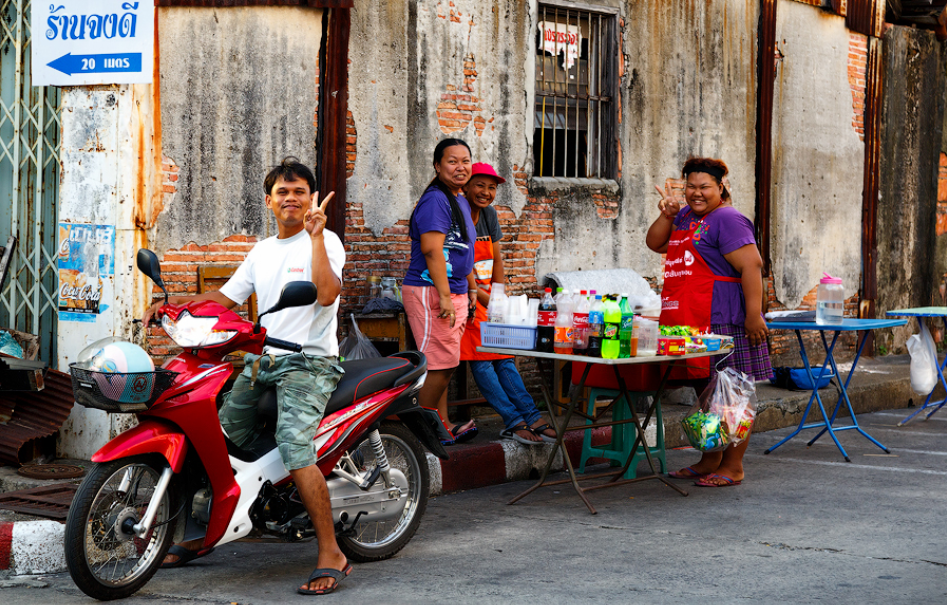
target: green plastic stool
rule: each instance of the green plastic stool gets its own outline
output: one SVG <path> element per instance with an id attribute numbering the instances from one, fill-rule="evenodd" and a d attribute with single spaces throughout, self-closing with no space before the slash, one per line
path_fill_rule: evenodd
<path id="1" fill-rule="evenodd" d="M 587 461 L 591 458 L 603 458 L 609 460 L 611 466 L 615 467 L 622 466 L 627 459 L 637 436 L 637 429 L 634 423 L 611 426 L 611 443 L 596 447 L 591 446 L 592 431 L 585 431 L 581 458 L 578 472 L 584 473 Z M 650 449 L 651 456 L 659 462 L 661 473 L 667 473 L 663 418 L 660 403 L 653 417 L 656 427 L 657 442 Z M 590 391 L 587 414 L 594 415 L 596 401 L 600 397 L 620 398 L 620 391 L 593 387 Z M 647 458 L 643 448 L 639 447 L 623 478 L 628 479 L 636 479 L 638 463 Z M 612 407 L 612 419 L 616 421 L 632 419 L 629 407 L 617 400 Z M 635 403 L 642 397 L 655 395 L 649 392 L 634 392 L 629 394 Z M 591 424 L 592 420 L 586 420 L 586 424 Z"/>

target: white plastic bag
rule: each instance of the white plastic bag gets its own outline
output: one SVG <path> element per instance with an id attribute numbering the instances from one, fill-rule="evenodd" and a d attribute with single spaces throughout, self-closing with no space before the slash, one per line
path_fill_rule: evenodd
<path id="1" fill-rule="evenodd" d="M 927 327 L 925 322 L 921 322 L 921 332 L 910 337 L 906 344 L 911 357 L 910 369 L 911 373 L 911 388 L 919 395 L 926 395 L 932 392 L 938 381 L 936 350 L 933 339 Z"/>

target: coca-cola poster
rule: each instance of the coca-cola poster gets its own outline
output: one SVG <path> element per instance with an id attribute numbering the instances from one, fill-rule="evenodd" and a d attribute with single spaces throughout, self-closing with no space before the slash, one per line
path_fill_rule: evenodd
<path id="1" fill-rule="evenodd" d="M 102 225 L 59 223 L 58 269 L 59 273 L 59 312 L 87 314 L 99 314 L 103 279 L 114 275 L 115 227 L 110 225 Z"/>

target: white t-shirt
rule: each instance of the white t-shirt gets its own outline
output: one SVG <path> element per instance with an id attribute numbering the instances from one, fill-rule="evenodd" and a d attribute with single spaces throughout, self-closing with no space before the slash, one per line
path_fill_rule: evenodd
<path id="1" fill-rule="evenodd" d="M 308 233 L 304 230 L 288 239 L 270 237 L 256 244 L 234 274 L 219 291 L 237 304 L 241 304 L 256 291 L 259 313 L 263 312 L 276 304 L 283 287 L 291 281 L 312 281 L 312 243 Z M 337 315 L 339 304 L 338 297 L 330 307 L 322 307 L 318 302 L 306 307 L 292 307 L 263 317 L 261 323 L 271 337 L 304 345 L 303 353 L 320 356 L 337 356 L 339 352 L 337 332 Z M 331 270 L 341 280 L 345 257 L 344 246 L 333 231 L 324 230 L 324 240 Z M 277 355 L 290 354 L 288 350 L 267 347 L 265 352 Z"/>

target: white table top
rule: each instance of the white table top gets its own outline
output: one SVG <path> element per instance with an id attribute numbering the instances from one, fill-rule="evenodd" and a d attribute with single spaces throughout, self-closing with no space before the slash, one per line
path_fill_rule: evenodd
<path id="1" fill-rule="evenodd" d="M 588 363 L 599 365 L 626 365 L 673 362 L 683 360 L 724 355 L 731 353 L 734 349 L 729 349 L 720 351 L 671 356 L 663 356 L 636 357 L 613 359 L 608 359 L 575 355 L 566 355 L 554 353 L 548 353 L 531 350 L 523 350 L 480 346 L 475 349 L 479 352 L 513 356 L 519 356 Z"/>

